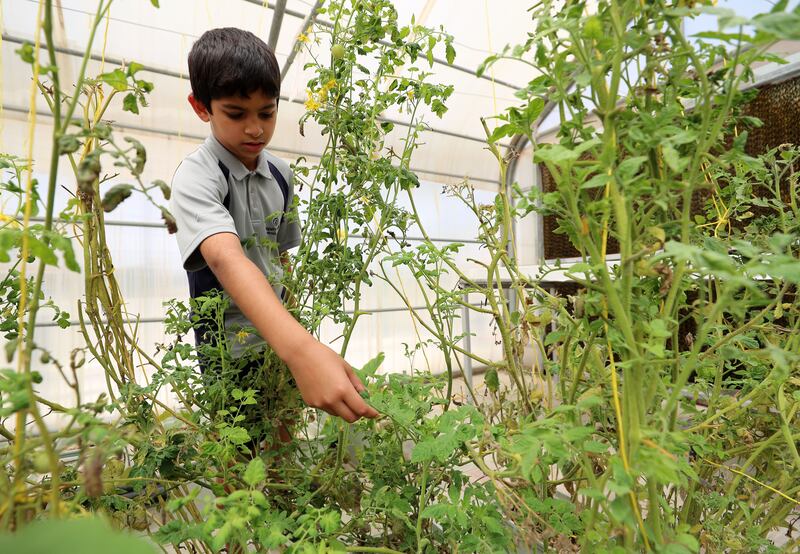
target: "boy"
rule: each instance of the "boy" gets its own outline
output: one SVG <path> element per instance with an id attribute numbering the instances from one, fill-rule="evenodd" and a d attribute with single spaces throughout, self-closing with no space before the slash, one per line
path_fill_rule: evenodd
<path id="1" fill-rule="evenodd" d="M 287 365 L 306 404 L 353 422 L 362 417 L 377 417 L 378 413 L 364 402 L 359 393 L 364 387 L 349 365 L 331 349 L 317 341 L 290 315 L 281 302 L 280 256 L 300 242 L 300 225 L 284 213 L 292 198 L 292 174 L 287 164 L 264 150 L 275 130 L 280 90 L 280 71 L 275 56 L 266 44 L 250 32 L 234 28 L 221 28 L 205 32 L 191 49 L 188 61 L 192 92 L 187 99 L 198 117 L 211 125 L 211 136 L 181 163 L 173 178 L 170 208 L 177 222 L 177 236 L 183 264 L 188 274 L 193 298 L 213 288 L 222 288 L 230 298 L 231 306 L 225 313 L 225 328 L 235 356 L 241 352 L 230 334 L 237 325 L 255 327 L 261 337 L 251 337 L 249 347 L 255 341 L 266 342 Z M 256 238 L 243 247 L 240 239 Z"/>

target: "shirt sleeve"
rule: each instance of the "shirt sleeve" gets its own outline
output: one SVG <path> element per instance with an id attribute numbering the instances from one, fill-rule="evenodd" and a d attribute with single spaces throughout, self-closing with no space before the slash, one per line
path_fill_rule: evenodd
<path id="1" fill-rule="evenodd" d="M 184 269 L 191 271 L 202 269 L 206 264 L 199 250 L 200 243 L 210 236 L 223 232 L 229 232 L 238 235 L 232 216 L 223 204 L 226 191 L 220 175 L 211 174 L 197 161 L 187 157 L 179 166 L 172 179 L 172 192 L 170 202 L 170 210 L 175 218 L 177 226 L 176 235 Z"/>
<path id="2" fill-rule="evenodd" d="M 293 174 L 290 173 L 288 182 L 289 186 L 289 193 L 287 201 L 288 210 L 281 219 L 281 223 L 278 230 L 277 237 L 280 252 L 282 252 L 298 246 L 301 241 L 301 230 L 298 211 L 294 203 L 294 181 Z"/>

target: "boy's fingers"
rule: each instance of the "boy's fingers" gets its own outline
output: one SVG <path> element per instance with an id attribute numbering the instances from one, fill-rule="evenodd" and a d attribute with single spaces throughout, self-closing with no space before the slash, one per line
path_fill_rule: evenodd
<path id="1" fill-rule="evenodd" d="M 367 389 L 363 384 L 350 365 L 345 361 L 345 368 L 347 375 L 357 392 L 361 392 Z"/>
<path id="2" fill-rule="evenodd" d="M 374 418 L 380 414 L 365 402 L 355 391 L 351 391 L 347 396 L 345 400 L 350 410 L 360 417 Z"/>
<path id="3" fill-rule="evenodd" d="M 353 412 L 343 400 L 334 406 L 334 411 L 336 415 L 344 419 L 350 423 L 354 423 L 359 417 L 355 414 Z"/>

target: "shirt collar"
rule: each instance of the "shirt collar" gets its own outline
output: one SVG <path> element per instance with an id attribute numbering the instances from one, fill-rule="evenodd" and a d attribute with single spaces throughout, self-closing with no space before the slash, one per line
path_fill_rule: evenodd
<path id="1" fill-rule="evenodd" d="M 251 172 L 241 161 L 222 145 L 216 137 L 212 134 L 206 139 L 205 144 L 210 150 L 230 171 L 236 180 L 242 181 Z M 267 158 L 263 151 L 259 156 L 257 167 L 254 172 L 268 179 L 272 179 Z"/>

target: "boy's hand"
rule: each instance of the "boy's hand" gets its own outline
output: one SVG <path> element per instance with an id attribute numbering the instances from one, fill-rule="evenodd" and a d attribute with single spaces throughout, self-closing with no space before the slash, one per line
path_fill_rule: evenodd
<path id="1" fill-rule="evenodd" d="M 260 270 L 244 254 L 238 236 L 227 231 L 208 236 L 200 245 L 201 254 L 226 291 L 279 357 L 287 363 L 304 401 L 309 405 L 340 417 L 352 423 L 362 417 L 377 417 L 379 413 L 366 404 L 359 394 L 364 386 L 344 359 L 312 337 L 287 311 Z"/>
<path id="2" fill-rule="evenodd" d="M 285 359 L 303 399 L 309 406 L 322 409 L 332 415 L 338 416 L 351 423 L 362 417 L 375 418 L 380 414 L 367 404 L 359 393 L 366 388 L 355 374 L 350 365 L 330 348 L 311 338 Z"/>

